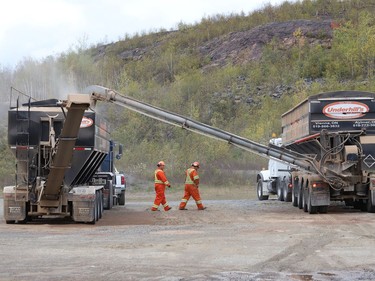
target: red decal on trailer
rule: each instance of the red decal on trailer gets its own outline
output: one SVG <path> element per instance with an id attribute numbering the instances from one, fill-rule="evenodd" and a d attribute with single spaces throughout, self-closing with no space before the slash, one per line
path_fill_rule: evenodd
<path id="1" fill-rule="evenodd" d="M 89 127 L 93 125 L 93 120 L 91 118 L 83 117 L 81 123 L 80 128 L 85 128 Z"/>
<path id="2" fill-rule="evenodd" d="M 339 119 L 351 119 L 358 118 L 364 116 L 365 113 L 369 112 L 369 108 L 366 104 L 354 101 L 346 101 L 342 102 L 337 102 L 331 103 L 327 105 L 323 108 L 323 114 L 330 118 Z"/>

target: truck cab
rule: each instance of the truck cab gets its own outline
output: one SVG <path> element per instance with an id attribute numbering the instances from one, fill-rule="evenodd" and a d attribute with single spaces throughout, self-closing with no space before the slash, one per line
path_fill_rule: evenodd
<path id="1" fill-rule="evenodd" d="M 125 205 L 125 196 L 126 184 L 126 180 L 125 176 L 123 172 L 118 172 L 116 169 L 114 180 L 115 178 L 114 188 L 115 194 L 115 198 L 116 196 L 119 205 Z"/>
<path id="2" fill-rule="evenodd" d="M 291 182 L 290 165 L 287 163 L 275 158 L 270 157 L 268 164 L 268 169 L 264 169 L 258 173 L 257 178 L 257 195 L 259 200 L 267 200 L 269 197 L 269 195 L 277 195 L 278 200 L 287 202 L 291 201 Z M 270 141 L 270 145 L 281 147 L 282 145 L 282 138 L 272 138 Z"/>

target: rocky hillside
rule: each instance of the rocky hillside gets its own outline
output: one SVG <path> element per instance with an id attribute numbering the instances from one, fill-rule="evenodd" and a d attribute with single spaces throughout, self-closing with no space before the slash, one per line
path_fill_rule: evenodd
<path id="1" fill-rule="evenodd" d="M 251 62 L 253 60 L 259 60 L 262 56 L 263 47 L 273 41 L 277 42 L 279 48 L 283 49 L 288 48 L 298 43 L 298 38 L 303 38 L 305 43 L 312 45 L 318 44 L 326 48 L 330 48 L 332 37 L 332 28 L 336 25 L 330 20 L 295 20 L 284 22 L 275 22 L 268 24 L 259 26 L 249 30 L 238 32 L 233 32 L 206 42 L 202 45 L 197 47 L 197 51 L 202 57 L 202 61 L 207 61 L 209 62 L 201 67 L 205 68 L 215 66 L 223 66 L 229 63 L 238 64 L 243 64 Z M 175 36 L 177 32 L 156 33 L 158 39 L 144 47 L 138 47 L 134 48 L 122 47 L 122 41 L 102 46 L 95 49 L 94 56 L 97 59 L 104 57 L 108 53 L 113 53 L 115 49 L 117 57 L 124 61 L 133 60 L 140 60 L 145 56 L 160 53 L 156 50 L 161 47 Z"/>
<path id="2" fill-rule="evenodd" d="M 262 55 L 262 48 L 273 40 L 277 42 L 279 48 L 286 49 L 298 43 L 298 38 L 304 38 L 306 43 L 312 45 L 318 44 L 323 46 L 329 48 L 331 44 L 332 34 L 332 22 L 328 20 L 322 21 L 298 20 L 294 21 L 282 22 L 278 23 L 276 22 L 256 27 L 250 30 L 239 32 L 234 32 L 219 38 L 210 41 L 203 46 L 199 47 L 201 54 L 210 58 L 210 65 L 217 65 L 222 66 L 228 63 L 241 64 L 248 63 L 254 60 L 259 60 Z"/>

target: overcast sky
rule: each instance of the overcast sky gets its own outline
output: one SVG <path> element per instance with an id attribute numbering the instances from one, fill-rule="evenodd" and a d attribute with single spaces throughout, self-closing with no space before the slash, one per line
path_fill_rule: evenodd
<path id="1" fill-rule="evenodd" d="M 261 8 L 268 4 L 276 5 L 283 2 L 282 0 L 139 0 L 6 0 L 1 2 L 0 33 L 0 67 L 13 67 L 24 58 L 41 59 L 51 55 L 57 55 L 83 42 L 89 45 L 100 43 L 108 43 L 117 41 L 125 36 L 125 34 L 133 35 L 137 33 L 156 31 L 162 28 L 169 30 L 176 27 L 181 22 L 188 24 L 198 23 L 204 17 L 219 14 L 228 15 L 232 13 L 247 13 Z"/>

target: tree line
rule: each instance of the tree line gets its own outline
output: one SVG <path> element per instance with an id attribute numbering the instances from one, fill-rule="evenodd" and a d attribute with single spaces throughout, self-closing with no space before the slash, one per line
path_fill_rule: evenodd
<path id="1" fill-rule="evenodd" d="M 37 99 L 64 98 L 67 93 L 80 91 L 89 85 L 97 84 L 112 88 L 131 97 L 186 116 L 244 137 L 266 144 L 273 133 L 281 134 L 280 115 L 308 96 L 322 92 L 338 90 L 353 90 L 374 91 L 375 49 L 375 5 L 371 1 L 305 0 L 292 3 L 285 1 L 278 6 L 266 5 L 261 9 L 248 13 L 206 16 L 197 24 L 178 24 L 178 30 L 160 30 L 156 32 L 124 36 L 123 40 L 105 46 L 99 44 L 87 47 L 83 41 L 61 54 L 38 60 L 26 57 L 13 69 L 0 66 L 0 95 L 4 104 L 9 103 L 11 86 Z M 265 159 L 221 142 L 187 132 L 178 128 L 155 121 L 114 105 L 100 104 L 98 108 L 112 124 L 112 137 L 125 145 L 124 156 L 117 164 L 118 168 L 141 180 L 151 180 L 150 172 L 159 160 L 167 161 L 169 178 L 178 182 L 183 180 L 183 171 L 192 161 L 200 161 L 202 165 L 202 175 L 208 183 L 215 185 L 228 184 L 252 184 L 251 179 L 244 171 L 261 169 L 266 163 Z M 203 68 L 210 62 L 210 57 L 202 57 L 196 49 L 209 41 L 232 32 L 245 31 L 264 24 L 300 19 L 322 20 L 328 18 L 337 23 L 333 27 L 333 38 L 330 46 L 310 45 L 300 35 L 297 28 L 294 34 L 296 44 L 286 49 L 280 49 L 276 40 L 264 46 L 261 58 L 250 63 L 226 65 L 207 69 Z M 10 175 L 14 170 L 14 160 L 7 146 L 6 124 L 1 124 L 0 151 L 0 183 L 9 184 L 14 180 Z M 280 86 L 285 86 L 279 95 L 272 95 Z"/>

